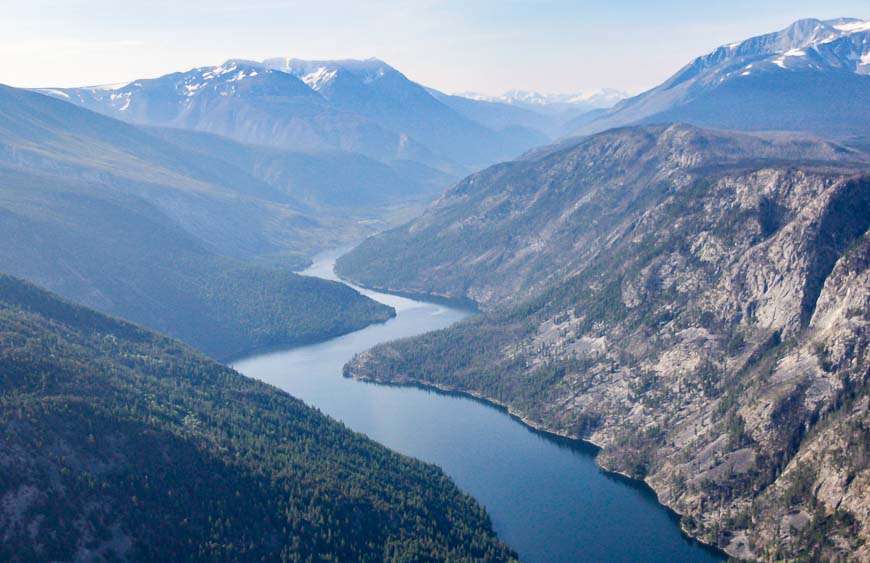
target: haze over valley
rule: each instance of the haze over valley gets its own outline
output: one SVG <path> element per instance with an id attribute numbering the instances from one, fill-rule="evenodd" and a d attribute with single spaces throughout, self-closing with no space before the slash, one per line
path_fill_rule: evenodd
<path id="1" fill-rule="evenodd" d="M 701 52 L 684 47 L 661 81 L 633 95 L 618 76 L 636 71 L 614 59 L 659 25 L 678 26 L 683 9 L 669 3 L 641 27 L 627 15 L 622 45 L 575 54 L 613 62 L 596 87 L 547 94 L 557 79 L 572 85 L 563 52 L 554 53 L 564 75 L 514 89 L 439 88 L 451 71 L 431 72 L 430 46 L 406 39 L 421 55 L 420 67 L 399 68 L 372 54 L 361 58 L 244 57 L 130 79 L 134 67 L 107 84 L 68 87 L 69 81 L 0 85 L 0 559 L 12 561 L 196 560 L 209 561 L 628 561 L 864 561 L 870 558 L 870 23 L 857 17 L 800 18 Z M 506 52 L 535 33 L 542 53 L 558 40 L 544 31 L 578 15 L 559 1 L 532 15 L 522 1 L 477 21 L 477 9 L 445 3 L 432 25 L 454 26 L 454 40 L 472 25 Z M 206 35 L 213 18 L 243 23 L 250 7 L 218 5 L 197 25 L 181 7 L 172 28 Z M 488 48 L 446 62 L 455 47 L 444 40 L 444 65 L 463 77 Z M 258 40 L 242 27 L 224 42 L 250 54 Z M 436 8 L 371 7 L 388 20 Z M 101 11 L 106 38 L 129 23 Z M 681 46 L 679 34 L 661 38 L 664 53 Z M 35 7 L 15 6 L 23 30 Z M 315 20 L 323 10 L 306 4 L 298 12 Z M 534 66 L 519 56 L 517 81 Z M 142 14 L 142 33 L 159 34 Z M 746 5 L 727 8 L 741 22 Z M 59 7 L 56 21 L 77 19 Z"/>

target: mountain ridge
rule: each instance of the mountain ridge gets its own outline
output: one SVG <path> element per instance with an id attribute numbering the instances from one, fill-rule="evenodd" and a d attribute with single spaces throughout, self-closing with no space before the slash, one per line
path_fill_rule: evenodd
<path id="1" fill-rule="evenodd" d="M 0 245 L 0 269 L 39 283 L 65 296 L 109 313 L 119 315 L 180 338 L 203 351 L 223 359 L 263 346 L 308 342 L 355 330 L 393 316 L 392 310 L 340 285 L 303 277 L 287 271 L 305 264 L 301 250 L 307 237 L 330 237 L 329 228 L 305 213 L 307 205 L 218 158 L 187 151 L 127 124 L 36 93 L 0 86 L 0 233 L 9 244 Z"/>
<path id="2" fill-rule="evenodd" d="M 650 125 L 605 131 L 535 158 L 494 166 L 456 184 L 419 219 L 367 241 L 337 262 L 338 274 L 364 286 L 474 298 L 483 305 L 483 313 L 443 331 L 379 346 L 356 357 L 344 368 L 347 376 L 397 383 L 418 383 L 476 395 L 503 405 L 530 425 L 601 445 L 598 462 L 606 468 L 647 481 L 663 503 L 681 514 L 683 530 L 741 559 L 865 557 L 866 552 L 869 471 L 861 444 L 867 435 L 870 359 L 867 355 L 870 246 L 870 155 L 835 144 L 801 137 L 709 131 L 686 125 Z"/>
<path id="3" fill-rule="evenodd" d="M 723 46 L 694 59 L 661 84 L 636 96 L 620 101 L 610 110 L 591 120 L 577 120 L 573 127 L 574 134 L 590 134 L 614 127 L 638 124 L 683 121 L 704 127 L 744 130 L 796 130 L 843 138 L 864 133 L 861 124 L 870 121 L 865 99 L 870 91 L 870 23 L 853 18 L 840 18 L 833 20 L 804 19 L 793 23 L 785 29 Z"/>
<path id="4" fill-rule="evenodd" d="M 532 146 L 540 138 L 527 131 L 504 135 L 455 111 L 430 95 L 424 87 L 406 78 L 402 73 L 380 60 L 303 61 L 289 58 L 272 58 L 260 62 L 231 59 L 222 64 L 104 87 L 64 88 L 45 88 L 36 90 L 123 120 L 144 125 L 177 127 L 215 133 L 245 142 L 288 149 L 337 149 L 355 152 L 386 162 L 398 159 L 414 160 L 447 171 L 484 164 L 515 155 Z"/>
<path id="5" fill-rule="evenodd" d="M 525 268 L 545 270 L 546 263 L 559 264 L 566 260 L 555 254 L 540 257 L 537 252 L 517 250 L 524 244 L 532 248 L 549 237 L 566 236 L 564 244 L 576 245 L 570 234 L 556 235 L 566 220 L 559 215 L 571 212 L 572 206 L 545 208 L 547 213 L 526 222 L 533 209 L 525 209 L 523 201 L 538 190 L 547 194 L 549 163 L 554 162 L 577 166 L 576 159 L 583 158 L 586 166 L 596 171 L 596 157 L 606 161 L 615 153 L 636 154 L 640 161 L 627 169 L 597 170 L 596 180 L 609 189 L 618 189 L 632 179 L 633 170 L 640 169 L 640 174 L 666 173 L 686 167 L 701 169 L 711 164 L 750 167 L 756 162 L 788 165 L 802 161 L 829 164 L 840 160 L 846 168 L 866 167 L 870 161 L 866 153 L 812 137 L 797 135 L 739 133 L 704 129 L 684 124 L 616 128 L 591 137 L 569 140 L 548 150 L 533 152 L 526 159 L 498 164 L 468 177 L 453 186 L 420 217 L 412 222 L 372 237 L 338 260 L 337 271 L 360 285 L 388 290 L 393 289 L 475 301 L 483 307 L 526 296 L 520 287 L 530 288 L 545 280 L 524 276 Z M 486 228 L 496 228 L 511 243 L 503 254 L 494 254 L 488 244 L 493 242 Z M 496 187 L 504 178 L 511 182 L 490 196 L 492 200 L 476 201 L 473 196 L 480 182 Z M 441 223 L 464 215 L 473 201 L 481 217 L 446 227 Z M 503 274 L 511 282 L 497 292 L 491 285 L 475 286 L 475 280 L 499 279 Z M 479 251 L 481 255 L 463 264 L 459 262 L 464 254 L 450 255 L 450 248 L 465 248 L 465 255 Z M 430 258 L 426 253 L 443 258 L 430 270 L 416 269 Z M 390 271 L 389 281 L 405 287 L 386 287 L 376 273 Z M 384 254 L 378 247 L 396 242 L 402 245 Z M 563 197 L 572 186 L 565 184 L 554 196 Z M 540 178 L 538 183 L 525 179 L 516 181 L 527 174 Z M 545 205 L 541 200 L 532 198 L 533 205 Z M 534 260 L 521 268 L 525 260 Z"/>

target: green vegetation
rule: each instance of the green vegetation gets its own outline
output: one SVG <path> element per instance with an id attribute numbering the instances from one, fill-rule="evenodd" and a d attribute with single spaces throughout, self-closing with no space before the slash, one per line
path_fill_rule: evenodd
<path id="1" fill-rule="evenodd" d="M 57 298 L 29 284 L 7 276 L 0 276 L 0 497 L 5 501 L 0 507 L 0 559 L 15 561 L 74 559 L 309 561 L 510 560 L 515 555 L 495 538 L 487 514 L 435 467 L 395 454 L 275 389 L 254 381 L 197 354 L 177 342 Z"/>
<path id="2" fill-rule="evenodd" d="M 250 265 L 237 259 L 215 255 L 191 235 L 176 227 L 150 205 L 134 197 L 102 194 L 89 184 L 56 178 L 50 183 L 27 174 L 8 172 L 0 175 L 0 196 L 9 205 L 0 222 L 0 237 L 9 243 L 0 247 L 0 265 L 11 273 L 41 283 L 71 299 L 142 324 L 178 338 L 219 359 L 229 359 L 258 348 L 305 343 L 349 332 L 392 317 L 392 309 L 369 299 L 342 284 L 297 275 L 286 271 Z"/>
<path id="3" fill-rule="evenodd" d="M 64 297 L 147 326 L 180 339 L 217 358 L 228 359 L 259 348 L 299 344 L 328 338 L 388 319 L 394 312 L 340 284 L 300 277 L 288 271 L 304 264 L 302 249 L 311 249 L 313 237 L 323 244 L 325 227 L 297 211 L 302 205 L 267 184 L 218 159 L 186 151 L 128 125 L 41 95 L 0 86 L 0 241 L 0 270 L 44 286 Z"/>

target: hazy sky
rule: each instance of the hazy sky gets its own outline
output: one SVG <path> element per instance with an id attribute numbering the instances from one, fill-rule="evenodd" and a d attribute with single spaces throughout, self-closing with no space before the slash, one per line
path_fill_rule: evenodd
<path id="1" fill-rule="evenodd" d="M 654 86 L 692 58 L 722 44 L 782 28 L 799 18 L 870 17 L 869 0 L 728 0 L 593 1 L 541 0 L 422 0 L 418 1 L 356 0 L 279 1 L 269 0 L 0 0 L 0 82 L 15 86 L 71 86 L 120 82 L 218 63 L 230 58 L 260 59 L 277 56 L 305 58 L 381 58 L 419 82 L 449 92 L 474 91 L 493 94 L 516 88 L 552 92 L 570 92 L 609 87 L 635 92 Z"/>

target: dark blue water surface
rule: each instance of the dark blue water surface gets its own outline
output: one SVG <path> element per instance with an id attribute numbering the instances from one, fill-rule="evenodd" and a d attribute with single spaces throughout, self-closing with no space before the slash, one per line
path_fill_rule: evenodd
<path id="1" fill-rule="evenodd" d="M 381 385 L 342 378 L 342 366 L 356 353 L 386 341 L 446 327 L 470 314 L 453 308 L 360 289 L 370 297 L 396 307 L 398 315 L 393 320 L 318 344 L 256 356 L 239 361 L 233 366 L 246 375 L 273 384 L 392 449 L 440 466 L 464 490 L 486 507 L 498 535 L 528 562 L 593 561 L 720 561 L 722 556 L 682 536 L 675 516 L 658 504 L 652 492 L 642 484 L 602 472 L 594 463 L 594 447 L 533 431 L 502 410 L 473 399 L 414 387 Z M 337 253 L 325 253 L 304 274 L 336 279 L 331 270 Z"/>

